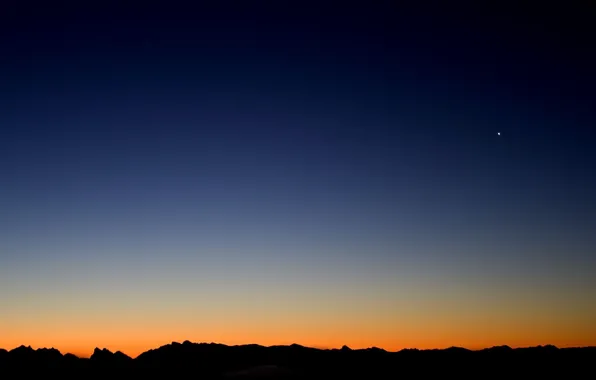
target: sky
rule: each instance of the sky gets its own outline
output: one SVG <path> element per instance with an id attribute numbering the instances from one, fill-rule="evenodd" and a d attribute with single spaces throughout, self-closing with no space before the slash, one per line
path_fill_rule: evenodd
<path id="1" fill-rule="evenodd" d="M 523 14 L 521 9 L 443 7 L 421 9 L 382 1 L 366 7 L 297 6 L 289 2 L 229 2 L 183 8 L 169 2 L 141 7 L 97 5 L 30 7 L 2 6 L 0 28 L 0 347 L 52 347 L 86 357 L 98 346 L 134 355 L 173 341 L 307 345 L 317 347 L 440 348 L 458 346 L 474 349 L 506 344 L 513 347 L 552 344 L 562 347 L 596 345 L 596 167 L 594 97 L 594 45 L 589 40 L 592 16 L 588 9 L 547 9 L 547 4 Z"/>

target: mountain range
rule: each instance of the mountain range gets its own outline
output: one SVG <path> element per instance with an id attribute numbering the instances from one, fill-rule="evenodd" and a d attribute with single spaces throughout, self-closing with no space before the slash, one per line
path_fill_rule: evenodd
<path id="1" fill-rule="evenodd" d="M 134 359 L 119 351 L 96 348 L 90 358 L 82 358 L 50 348 L 34 349 L 28 346 L 21 346 L 11 350 L 0 349 L 0 368 L 16 370 L 24 374 L 57 372 L 81 376 L 99 373 L 110 375 L 117 373 L 140 374 L 184 375 L 191 374 L 193 378 L 203 379 L 246 378 L 308 379 L 313 378 L 342 378 L 346 377 L 368 379 L 419 376 L 453 375 L 471 377 L 488 375 L 513 376 L 559 375 L 567 377 L 577 374 L 592 372 L 596 361 L 596 347 L 558 348 L 552 345 L 513 349 L 507 346 L 500 346 L 477 350 L 470 350 L 458 347 L 428 350 L 406 349 L 396 352 L 389 352 L 379 348 L 354 349 L 344 346 L 340 349 L 321 349 L 306 347 L 296 344 L 285 346 L 263 346 L 254 344 L 233 346 L 214 343 L 193 343 L 186 341 L 182 343 L 175 342 L 144 352 Z"/>

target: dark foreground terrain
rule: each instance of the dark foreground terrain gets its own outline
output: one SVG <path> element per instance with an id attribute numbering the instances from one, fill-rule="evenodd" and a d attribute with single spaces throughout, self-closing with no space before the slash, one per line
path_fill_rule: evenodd
<path id="1" fill-rule="evenodd" d="M 596 347 L 562 349 L 552 346 L 513 349 L 503 346 L 474 351 L 455 347 L 443 350 L 404 350 L 397 352 L 389 352 L 376 348 L 353 350 L 345 346 L 341 349 L 323 350 L 305 347 L 299 345 L 266 347 L 257 345 L 229 346 L 218 344 L 192 343 L 187 341 L 183 343 L 174 343 L 150 350 L 133 359 L 122 353 L 96 348 L 90 359 L 79 358 L 71 354 L 63 354 L 54 349 L 34 349 L 22 346 L 10 351 L 0 350 L 0 366 L 5 374 L 12 378 L 36 374 L 81 377 L 99 375 L 107 377 L 134 376 L 182 376 L 195 379 L 264 378 L 283 379 L 338 379 L 347 378 L 370 379 L 430 378 L 436 376 L 456 376 L 470 378 L 479 378 L 495 375 L 511 378 L 545 376 L 563 376 L 564 378 L 594 376 L 596 369 Z"/>

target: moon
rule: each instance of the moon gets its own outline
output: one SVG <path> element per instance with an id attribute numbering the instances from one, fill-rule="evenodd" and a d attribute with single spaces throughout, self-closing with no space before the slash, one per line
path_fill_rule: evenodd
<path id="1" fill-rule="evenodd" d="M 496 134 L 500 136 L 502 134 L 500 132 L 496 132 L 498 133 Z"/>

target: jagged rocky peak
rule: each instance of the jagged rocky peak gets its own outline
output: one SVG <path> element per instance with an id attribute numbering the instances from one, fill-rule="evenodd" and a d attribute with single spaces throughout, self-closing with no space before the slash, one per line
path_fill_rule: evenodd
<path id="1" fill-rule="evenodd" d="M 109 350 L 105 348 L 101 349 L 97 347 L 94 350 L 92 356 L 91 354 L 91 359 L 100 359 L 110 357 L 114 354 Z"/>
<path id="2" fill-rule="evenodd" d="M 96 347 L 91 357 L 91 359 L 98 360 L 112 360 L 131 359 L 129 356 L 120 351 L 112 352 L 106 348 L 101 349 Z"/>
<path id="3" fill-rule="evenodd" d="M 114 356 L 119 358 L 122 359 L 131 359 L 131 357 L 130 357 L 124 353 L 120 351 L 116 351 L 114 354 Z"/>
<path id="4" fill-rule="evenodd" d="M 59 350 L 53 347 L 49 348 L 40 348 L 36 351 L 43 353 L 52 354 L 61 354 Z"/>
<path id="5" fill-rule="evenodd" d="M 22 345 L 12 350 L 11 352 L 34 352 L 35 350 L 30 346 L 29 346 Z"/>
<path id="6" fill-rule="evenodd" d="M 97 353 L 97 354 L 106 353 L 110 353 L 110 354 L 112 353 L 109 349 L 105 348 L 101 349 L 97 347 L 94 350 L 94 354 Z"/>

